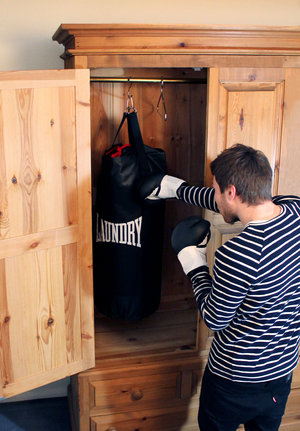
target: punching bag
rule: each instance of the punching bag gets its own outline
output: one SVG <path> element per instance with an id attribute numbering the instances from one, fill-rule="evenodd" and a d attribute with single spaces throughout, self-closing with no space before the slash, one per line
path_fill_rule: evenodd
<path id="1" fill-rule="evenodd" d="M 110 318 L 133 321 L 141 319 L 154 312 L 159 306 L 161 294 L 162 253 L 164 214 L 164 201 L 154 200 L 141 201 L 138 196 L 138 184 L 142 177 L 154 173 L 167 173 L 165 151 L 144 145 L 139 126 L 136 111 L 129 113 L 125 112 L 112 146 L 105 152 L 97 185 L 96 198 L 94 213 L 94 237 L 93 242 L 94 264 L 94 297 L 96 309 Z M 115 143 L 120 130 L 126 120 L 128 128 L 129 144 Z"/>

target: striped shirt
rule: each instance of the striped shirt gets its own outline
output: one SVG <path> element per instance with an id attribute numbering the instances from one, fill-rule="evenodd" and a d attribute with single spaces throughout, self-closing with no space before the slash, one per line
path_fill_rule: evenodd
<path id="1" fill-rule="evenodd" d="M 192 271 L 188 275 L 191 279 L 194 293 L 200 313 L 207 326 L 216 332 L 215 333 L 208 360 L 208 367 L 213 373 L 236 382 L 261 382 L 275 379 L 289 374 L 297 365 L 299 354 L 300 320 L 300 198 L 293 196 L 275 196 L 272 201 L 281 207 L 281 214 L 271 220 L 251 222 L 246 225 L 241 233 L 226 242 L 216 251 L 212 277 L 207 267 L 203 266 Z M 214 199 L 214 189 L 194 187 L 185 184 L 178 189 L 178 197 L 185 202 L 218 212 L 218 208 Z"/>

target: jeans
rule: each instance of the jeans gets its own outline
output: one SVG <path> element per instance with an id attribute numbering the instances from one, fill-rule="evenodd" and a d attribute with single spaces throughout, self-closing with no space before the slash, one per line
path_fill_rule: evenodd
<path id="1" fill-rule="evenodd" d="M 285 409 L 286 404 L 291 387 L 292 373 L 281 378 L 266 382 L 260 383 L 237 383 L 220 377 L 210 372 L 207 366 L 203 376 L 200 398 L 198 421 L 200 431 L 235 431 L 240 424 L 244 424 L 245 431 L 278 431 Z"/>

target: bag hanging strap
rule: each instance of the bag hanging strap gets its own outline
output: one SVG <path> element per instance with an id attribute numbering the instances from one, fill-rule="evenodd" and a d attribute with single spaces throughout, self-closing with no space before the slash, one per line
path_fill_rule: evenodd
<path id="1" fill-rule="evenodd" d="M 137 155 L 140 169 L 140 174 L 143 176 L 150 175 L 151 171 L 147 157 L 145 152 L 144 145 L 138 121 L 136 111 L 129 113 L 125 111 L 113 141 L 112 146 L 116 145 L 116 140 L 122 127 L 127 117 L 128 129 L 129 141 L 131 146 L 136 150 Z"/>
<path id="2" fill-rule="evenodd" d="M 130 143 L 135 149 L 137 153 L 139 164 L 140 170 L 140 174 L 143 176 L 150 175 L 151 171 L 148 160 L 146 155 L 143 141 L 138 121 L 136 111 L 131 113 L 127 114 L 128 130 L 129 139 Z"/>
<path id="3" fill-rule="evenodd" d="M 115 142 L 123 125 L 126 118 L 127 118 L 128 114 L 129 113 L 125 112 L 124 111 L 122 119 L 120 123 L 119 127 L 113 140 L 112 146 L 115 145 Z"/>

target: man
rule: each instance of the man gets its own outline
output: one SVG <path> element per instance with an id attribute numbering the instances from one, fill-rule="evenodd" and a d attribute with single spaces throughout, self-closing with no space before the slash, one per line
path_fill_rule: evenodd
<path id="1" fill-rule="evenodd" d="M 168 176 L 152 176 L 141 187 L 141 196 L 151 198 L 166 198 L 175 197 L 189 203 L 221 213 L 226 222 L 231 223 L 240 220 L 243 226 L 243 231 L 216 250 L 212 277 L 210 276 L 206 260 L 205 238 L 208 232 L 203 220 L 183 221 L 173 232 L 172 243 L 184 271 L 191 280 L 195 298 L 203 320 L 215 333 L 202 383 L 198 420 L 201 431 L 235 431 L 240 424 L 244 424 L 246 431 L 278 431 L 289 393 L 293 370 L 298 363 L 300 328 L 300 198 L 292 196 L 271 197 L 272 171 L 269 162 L 263 153 L 247 146 L 237 144 L 221 153 L 211 164 L 213 179 L 213 188 L 200 188 L 187 185 L 183 180 Z"/>

